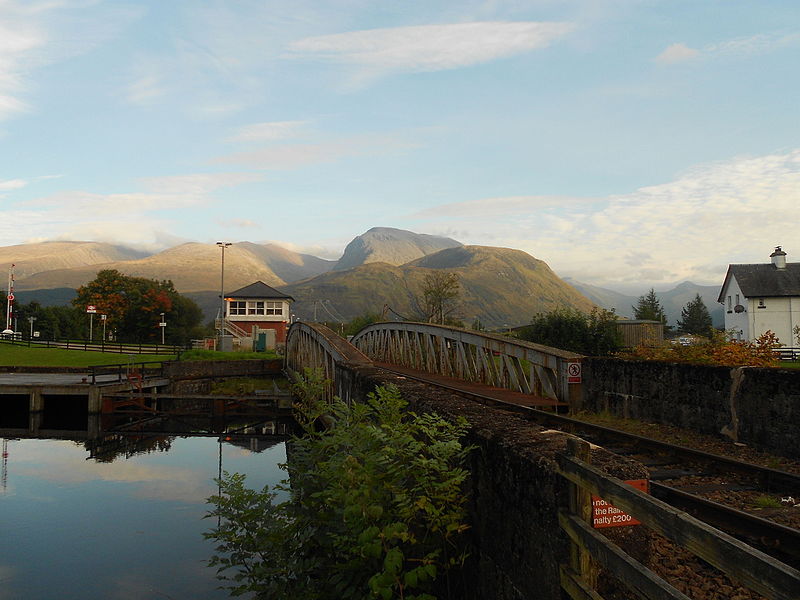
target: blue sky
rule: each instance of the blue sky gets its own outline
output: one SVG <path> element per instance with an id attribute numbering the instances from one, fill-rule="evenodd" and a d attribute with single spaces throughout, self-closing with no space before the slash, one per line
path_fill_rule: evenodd
<path id="1" fill-rule="evenodd" d="M 729 262 L 765 262 L 775 245 L 782 245 L 793 262 L 800 253 L 800 128 L 799 107 L 800 2 L 789 1 L 484 0 L 198 1 L 0 0 L 0 245 L 59 239 L 108 241 L 154 251 L 186 241 L 273 241 L 328 258 L 337 258 L 349 239 L 376 225 L 454 237 L 464 243 L 520 248 L 547 262 L 560 275 L 611 287 L 664 287 L 681 280 L 719 284 Z"/>

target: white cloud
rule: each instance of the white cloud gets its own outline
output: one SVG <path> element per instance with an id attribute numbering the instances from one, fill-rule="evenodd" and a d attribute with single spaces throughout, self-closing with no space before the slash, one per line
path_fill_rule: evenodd
<path id="1" fill-rule="evenodd" d="M 20 179 L 14 179 L 12 180 L 0 181 L 0 191 L 5 191 L 17 189 L 21 188 L 26 186 L 28 182 L 24 180 Z"/>
<path id="2" fill-rule="evenodd" d="M 655 61 L 664 64 L 674 64 L 691 60 L 699 56 L 700 52 L 697 50 L 689 47 L 682 43 L 674 43 L 668 47 L 655 58 Z"/>
<path id="3" fill-rule="evenodd" d="M 151 177 L 140 179 L 146 189 L 162 194 L 188 195 L 194 197 L 203 196 L 221 188 L 263 180 L 264 176 L 259 173 L 200 173 L 196 174 L 169 176 Z"/>
<path id="4" fill-rule="evenodd" d="M 768 52 L 774 49 L 800 42 L 800 34 L 791 34 L 787 35 L 779 34 L 759 34 L 751 36 L 738 38 L 714 44 L 707 45 L 704 49 L 707 53 L 714 54 L 727 55 L 731 54 L 740 55 L 750 55 Z"/>
<path id="5" fill-rule="evenodd" d="M 79 190 L 64 191 L 18 204 L 16 209 L 4 211 L 0 227 L 0 237 L 18 243 L 49 240 L 91 240 L 122 244 L 149 250 L 158 250 L 186 240 L 179 240 L 172 235 L 161 233 L 174 228 L 174 224 L 160 216 L 160 211 L 175 209 L 189 209 L 212 203 L 217 190 L 263 179 L 261 173 L 200 173 L 195 174 L 142 178 L 140 182 L 145 191 L 138 191 L 104 194 Z"/>
<path id="6" fill-rule="evenodd" d="M 440 211 L 426 211 L 428 226 L 456 227 L 464 231 L 460 241 L 520 248 L 546 261 L 562 276 L 569 275 L 577 280 L 604 285 L 635 283 L 648 285 L 686 280 L 711 284 L 720 283 L 728 262 L 767 262 L 769 253 L 775 245 L 782 244 L 792 257 L 792 242 L 798 243 L 795 256 L 800 258 L 800 238 L 797 233 L 800 199 L 800 149 L 783 153 L 757 157 L 744 157 L 698 166 L 667 183 L 640 188 L 630 193 L 608 197 L 588 205 L 565 197 L 563 209 L 555 202 L 531 202 L 528 212 L 523 210 L 527 200 L 486 199 L 483 213 L 477 210 L 481 200 L 451 205 Z"/>
<path id="7" fill-rule="evenodd" d="M 270 122 L 256 123 L 241 127 L 227 140 L 233 142 L 252 142 L 275 141 L 296 137 L 301 129 L 307 125 L 307 121 L 282 121 L 278 122 Z"/>
<path id="8" fill-rule="evenodd" d="M 358 65 L 371 76 L 392 72 L 420 72 L 453 69 L 487 62 L 544 47 L 574 30 L 574 24 L 558 22 L 473 22 L 441 25 L 428 25 L 366 30 L 305 38 L 289 44 L 290 57 Z"/>
<path id="9" fill-rule="evenodd" d="M 480 199 L 442 205 L 426 209 L 411 216 L 415 218 L 421 218 L 453 215 L 458 217 L 473 216 L 484 216 L 488 214 L 498 214 L 509 215 L 529 212 L 533 210 L 564 208 L 588 203 L 601 201 L 600 199 L 590 198 L 558 196 L 512 196 L 510 197 L 503 197 Z"/>
<path id="10" fill-rule="evenodd" d="M 123 26 L 141 13 L 140 9 L 110 4 L 101 5 L 96 2 L 25 1 L 3 0 L 0 4 L 0 119 L 29 108 L 22 96 L 30 89 L 34 72 L 44 66 L 64 61 L 84 53 L 114 37 Z"/>
<path id="11" fill-rule="evenodd" d="M 783 47 L 797 44 L 800 40 L 800 34 L 758 34 L 753 36 L 743 37 L 703 46 L 701 50 L 689 47 L 682 43 L 674 43 L 669 46 L 655 58 L 656 62 L 663 64 L 675 64 L 689 61 L 702 56 L 706 57 L 745 56 L 761 54 Z"/>
<path id="12" fill-rule="evenodd" d="M 405 140 L 405 134 L 382 134 L 353 136 L 343 139 L 303 144 L 277 144 L 251 151 L 235 153 L 217 158 L 214 162 L 246 165 L 253 168 L 273 170 L 293 169 L 309 165 L 334 162 L 349 157 L 367 155 L 375 155 L 404 150 L 417 147 L 417 143 Z"/>

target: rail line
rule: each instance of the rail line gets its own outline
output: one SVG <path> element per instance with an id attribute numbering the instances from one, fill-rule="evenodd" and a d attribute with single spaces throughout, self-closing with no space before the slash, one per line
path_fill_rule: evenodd
<path id="1" fill-rule="evenodd" d="M 796 568 L 800 567 L 800 530 L 744 512 L 660 482 L 681 477 L 735 474 L 749 479 L 743 484 L 738 482 L 727 489 L 755 489 L 800 497 L 800 475 L 758 465 L 597 425 L 527 406 L 523 406 L 485 394 L 463 389 L 417 373 L 411 374 L 406 370 L 396 370 L 381 364 L 385 370 L 454 392 L 464 397 L 517 413 L 532 421 L 576 434 L 613 452 L 630 456 L 646 465 L 651 472 L 650 490 L 652 495 L 733 536 Z M 678 465 L 677 469 L 665 468 Z"/>

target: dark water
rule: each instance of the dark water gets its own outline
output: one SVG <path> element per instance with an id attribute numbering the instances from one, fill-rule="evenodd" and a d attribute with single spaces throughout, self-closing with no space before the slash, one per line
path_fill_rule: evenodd
<path id="1" fill-rule="evenodd" d="M 78 599 L 85 600 L 191 599 L 195 600 L 229 598 L 227 593 L 219 589 L 214 570 L 205 566 L 214 546 L 201 535 L 217 522 L 202 518 L 209 508 L 204 499 L 215 493 L 221 452 L 223 469 L 247 474 L 250 487 L 260 488 L 286 477 L 277 464 L 285 461 L 285 446 L 281 441 L 243 441 L 236 445 L 209 437 L 180 437 L 152 442 L 145 453 L 119 452 L 104 456 L 102 461 L 91 457 L 83 442 L 35 439 L 9 439 L 5 483 L 0 489 L 0 600 Z"/>

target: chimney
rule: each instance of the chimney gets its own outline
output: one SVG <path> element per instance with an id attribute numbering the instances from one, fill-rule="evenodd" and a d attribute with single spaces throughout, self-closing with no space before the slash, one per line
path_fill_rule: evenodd
<path id="1" fill-rule="evenodd" d="M 780 246 L 777 246 L 774 252 L 770 256 L 772 264 L 776 269 L 780 270 L 784 270 L 786 267 L 786 252 L 783 251 Z"/>

